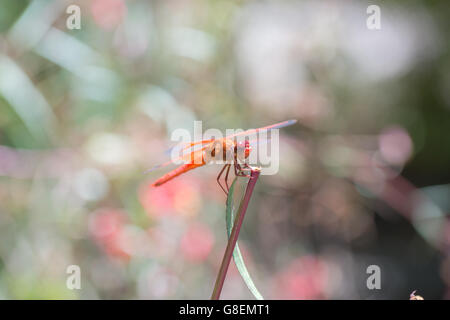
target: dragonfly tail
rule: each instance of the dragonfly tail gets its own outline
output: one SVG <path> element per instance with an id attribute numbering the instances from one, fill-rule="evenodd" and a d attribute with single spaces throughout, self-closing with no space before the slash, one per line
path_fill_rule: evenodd
<path id="1" fill-rule="evenodd" d="M 157 180 L 152 184 L 152 187 L 156 187 L 161 185 L 184 173 L 200 166 L 202 166 L 202 164 L 195 164 L 189 163 L 191 164 L 185 164 L 171 171 L 163 176 Z"/>

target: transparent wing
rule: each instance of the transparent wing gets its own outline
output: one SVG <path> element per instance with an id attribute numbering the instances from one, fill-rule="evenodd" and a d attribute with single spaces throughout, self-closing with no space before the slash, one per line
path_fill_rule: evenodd
<path id="1" fill-rule="evenodd" d="M 253 129 L 247 130 L 243 132 L 238 133 L 227 136 L 226 138 L 233 138 L 239 136 L 243 136 L 250 135 L 258 133 L 262 131 L 267 131 L 275 129 L 279 129 L 285 127 L 295 124 L 298 120 L 288 120 L 282 122 L 267 126 L 256 129 Z"/>
<path id="2" fill-rule="evenodd" d="M 213 140 L 214 139 L 210 139 L 208 140 L 204 140 L 193 142 L 179 143 L 169 149 L 164 153 L 168 155 L 175 153 L 174 152 L 177 154 L 184 153 L 192 151 L 195 151 L 195 147 L 200 147 L 204 145 L 204 144 L 208 144 L 212 142 Z M 189 150 L 188 149 L 192 148 L 192 150 L 187 151 Z"/>
<path id="3" fill-rule="evenodd" d="M 203 151 L 207 148 L 209 144 L 206 145 L 201 148 L 193 151 L 186 152 L 188 151 L 184 151 L 182 155 L 174 158 L 169 161 L 156 165 L 150 169 L 144 172 L 145 173 L 149 173 L 153 171 L 172 164 L 178 164 L 182 162 L 185 163 L 191 162 L 192 163 L 198 163 L 202 161 L 203 157 Z M 185 149 L 181 149 L 180 152 L 184 150 L 187 150 Z M 195 144 L 198 145 L 198 143 Z"/>
<path id="4" fill-rule="evenodd" d="M 178 162 L 199 161 L 203 155 L 203 151 L 215 140 L 213 139 L 208 139 L 194 142 L 182 143 L 178 144 L 166 151 L 166 154 L 180 154 L 182 155 L 161 164 L 156 165 L 144 173 L 148 173 L 158 169 Z M 236 137 L 250 135 L 258 133 L 263 131 L 267 131 L 275 129 L 279 129 L 285 127 L 295 124 L 298 120 L 288 120 L 282 122 L 267 126 L 256 129 L 252 129 L 230 135 L 226 137 L 228 139 Z M 268 140 L 259 141 L 263 139 L 250 139 L 250 146 L 256 147 L 262 144 L 266 144 Z"/>

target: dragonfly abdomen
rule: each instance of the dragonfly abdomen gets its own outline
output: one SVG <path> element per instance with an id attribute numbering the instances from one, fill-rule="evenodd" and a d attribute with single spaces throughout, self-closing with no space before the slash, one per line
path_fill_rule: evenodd
<path id="1" fill-rule="evenodd" d="M 181 165 L 181 166 L 169 172 L 157 180 L 151 185 L 155 187 L 159 186 L 167 182 L 183 173 L 184 173 L 198 167 L 204 165 L 202 164 L 197 164 L 189 163 L 187 164 Z"/>

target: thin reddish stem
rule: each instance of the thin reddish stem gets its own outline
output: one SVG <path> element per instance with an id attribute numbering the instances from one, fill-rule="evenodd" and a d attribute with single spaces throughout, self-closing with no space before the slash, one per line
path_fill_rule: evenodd
<path id="1" fill-rule="evenodd" d="M 210 300 L 218 300 L 220 296 L 227 273 L 228 269 L 233 253 L 239 234 L 248 206 L 250 199 L 257 181 L 261 172 L 259 168 L 252 168 L 250 178 L 245 191 L 244 197 L 240 204 L 239 208 L 226 249 L 223 257 L 220 269 L 218 274 L 213 292 Z"/>

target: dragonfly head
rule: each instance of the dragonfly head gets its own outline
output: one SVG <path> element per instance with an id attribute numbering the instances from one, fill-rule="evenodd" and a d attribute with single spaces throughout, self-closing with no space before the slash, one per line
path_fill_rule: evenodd
<path id="1" fill-rule="evenodd" d="M 244 140 L 246 141 L 241 141 L 236 144 L 236 152 L 239 158 L 244 158 L 240 160 L 247 159 L 252 149 L 248 140 Z"/>

